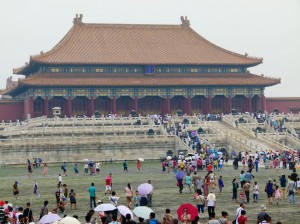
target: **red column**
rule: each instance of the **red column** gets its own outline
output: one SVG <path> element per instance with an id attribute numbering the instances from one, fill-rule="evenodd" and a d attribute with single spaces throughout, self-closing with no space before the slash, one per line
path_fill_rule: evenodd
<path id="1" fill-rule="evenodd" d="M 251 114 L 252 110 L 252 98 L 250 95 L 248 98 L 248 112 L 250 112 Z"/>
<path id="2" fill-rule="evenodd" d="M 35 117 L 34 116 L 34 102 L 33 97 L 30 97 L 29 100 L 29 113 L 31 118 Z"/>
<path id="3" fill-rule="evenodd" d="M 116 108 L 117 110 L 116 105 L 116 98 L 117 97 L 113 96 L 112 103 L 112 110 L 113 114 L 116 114 L 117 111 Z"/>
<path id="4" fill-rule="evenodd" d="M 262 112 L 265 113 L 266 111 L 266 99 L 264 95 L 261 96 L 261 100 Z"/>
<path id="5" fill-rule="evenodd" d="M 45 97 L 44 106 L 44 115 L 48 117 L 49 115 L 49 101 L 48 97 Z"/>
<path id="6" fill-rule="evenodd" d="M 29 118 L 33 118 L 34 109 L 33 102 L 33 97 L 29 97 L 29 98 L 24 100 L 24 118 L 27 119 Z"/>
<path id="7" fill-rule="evenodd" d="M 91 97 L 91 99 L 88 99 L 88 107 L 87 116 L 91 117 L 92 116 L 94 115 L 94 97 Z"/>
<path id="8" fill-rule="evenodd" d="M 171 107 L 170 102 L 170 98 L 171 97 L 167 96 L 166 101 L 166 110 L 167 114 L 171 114 Z"/>
<path id="9" fill-rule="evenodd" d="M 136 95 L 134 98 L 134 109 L 137 113 L 138 109 L 138 99 Z"/>
<path id="10" fill-rule="evenodd" d="M 232 109 L 232 98 L 233 97 L 229 96 L 228 101 L 228 113 L 231 113 Z"/>
<path id="11" fill-rule="evenodd" d="M 188 110 L 187 111 L 188 115 L 192 115 L 192 111 L 191 98 L 189 95 L 187 99 L 187 104 Z"/>
<path id="12" fill-rule="evenodd" d="M 208 98 L 207 112 L 207 113 L 211 113 L 212 107 L 212 99 L 210 95 Z"/>
<path id="13" fill-rule="evenodd" d="M 71 117 L 72 115 L 72 99 L 70 96 L 67 100 L 66 105 L 66 115 L 67 117 Z"/>

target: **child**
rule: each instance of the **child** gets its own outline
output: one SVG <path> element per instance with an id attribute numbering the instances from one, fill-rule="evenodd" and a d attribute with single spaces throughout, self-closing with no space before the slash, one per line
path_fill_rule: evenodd
<path id="1" fill-rule="evenodd" d="M 241 189 L 240 196 L 240 204 L 245 203 L 245 199 L 246 197 L 245 193 L 243 189 Z"/>
<path id="2" fill-rule="evenodd" d="M 224 187 L 224 183 L 222 179 L 222 175 L 221 175 L 218 180 L 218 183 L 220 191 L 220 197 L 222 194 L 222 188 Z"/>
<path id="3" fill-rule="evenodd" d="M 280 191 L 278 186 L 276 184 L 275 191 L 275 200 L 278 206 L 279 202 L 281 196 Z"/>
<path id="4" fill-rule="evenodd" d="M 76 195 L 73 189 L 72 188 L 69 194 L 70 201 L 71 207 L 72 210 L 73 206 L 74 204 L 74 208 L 77 209 L 76 204 Z"/>
<path id="5" fill-rule="evenodd" d="M 134 202 L 134 207 L 138 207 L 140 204 L 140 202 L 141 198 L 138 191 L 134 192 L 136 193 L 136 195 L 133 200 Z"/>
<path id="6" fill-rule="evenodd" d="M 259 188 L 257 183 L 255 180 L 253 187 L 253 203 L 257 203 L 258 201 Z"/>

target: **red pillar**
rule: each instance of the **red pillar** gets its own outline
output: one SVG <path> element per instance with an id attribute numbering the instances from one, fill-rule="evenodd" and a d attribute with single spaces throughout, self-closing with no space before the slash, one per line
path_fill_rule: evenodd
<path id="1" fill-rule="evenodd" d="M 134 98 L 134 109 L 137 113 L 138 109 L 138 99 L 136 95 Z"/>
<path id="2" fill-rule="evenodd" d="M 117 97 L 113 96 L 112 103 L 112 110 L 113 114 L 116 114 L 117 110 L 116 109 L 116 98 Z"/>
<path id="3" fill-rule="evenodd" d="M 72 99 L 70 96 L 67 100 L 66 105 L 67 103 L 66 108 L 66 115 L 67 117 L 71 117 L 72 115 Z"/>
<path id="4" fill-rule="evenodd" d="M 212 111 L 211 112 L 212 108 L 212 99 L 210 95 L 208 98 L 207 112 L 207 113 L 211 113 Z"/>
<path id="5" fill-rule="evenodd" d="M 232 109 L 232 98 L 233 97 L 229 96 L 228 101 L 228 113 L 231 113 Z"/>
<path id="6" fill-rule="evenodd" d="M 261 100 L 262 112 L 265 113 L 266 111 L 266 99 L 264 95 L 261 96 Z"/>
<path id="7" fill-rule="evenodd" d="M 24 100 L 24 115 L 25 119 L 32 118 L 33 118 L 34 111 L 33 98 L 34 97 L 29 97 L 29 98 Z"/>
<path id="8" fill-rule="evenodd" d="M 49 101 L 48 97 L 45 97 L 44 106 L 44 115 L 48 117 L 49 115 Z"/>
<path id="9" fill-rule="evenodd" d="M 91 117 L 92 116 L 94 115 L 94 97 L 91 97 L 91 99 L 88 99 L 88 107 L 87 116 Z"/>
<path id="10" fill-rule="evenodd" d="M 188 110 L 187 111 L 188 115 L 192 115 L 192 111 L 191 98 L 189 95 L 187 99 L 187 104 Z"/>
<path id="11" fill-rule="evenodd" d="M 167 114 L 171 114 L 171 107 L 170 102 L 170 98 L 171 97 L 167 96 L 166 101 L 166 110 Z"/>
<path id="12" fill-rule="evenodd" d="M 252 110 L 252 98 L 250 95 L 248 98 L 248 112 L 250 112 L 251 114 Z"/>

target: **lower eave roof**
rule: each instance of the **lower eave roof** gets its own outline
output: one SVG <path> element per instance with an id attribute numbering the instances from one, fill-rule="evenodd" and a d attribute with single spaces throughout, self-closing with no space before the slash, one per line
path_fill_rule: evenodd
<path id="1" fill-rule="evenodd" d="M 106 74 L 102 75 L 96 74 L 74 74 L 52 73 L 39 73 L 26 78 L 21 81 L 22 84 L 32 86 L 137 86 L 173 86 L 184 85 L 193 86 L 224 85 L 250 85 L 271 86 L 280 83 L 280 79 L 276 78 L 272 78 L 256 75 L 249 73 L 245 73 L 211 74 L 213 73 L 205 74 L 157 74 L 153 75 L 129 74 Z"/>

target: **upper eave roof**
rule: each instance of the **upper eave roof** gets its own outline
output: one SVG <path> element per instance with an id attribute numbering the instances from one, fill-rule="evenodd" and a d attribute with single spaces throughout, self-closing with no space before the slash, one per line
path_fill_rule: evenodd
<path id="1" fill-rule="evenodd" d="M 14 70 L 14 74 L 22 74 L 33 62 L 45 64 L 146 64 L 154 65 L 161 64 L 193 64 L 197 65 L 201 64 L 210 65 L 242 65 L 250 67 L 262 63 L 262 58 L 256 58 L 245 55 L 238 54 L 224 49 L 210 42 L 197 33 L 186 24 L 176 25 L 144 25 L 122 24 L 97 24 L 83 23 L 78 20 L 64 37 L 54 48 L 47 52 L 30 57 L 30 61 L 28 65 L 19 69 Z"/>

